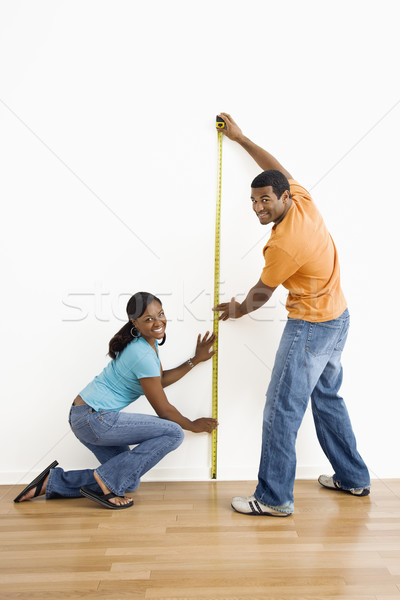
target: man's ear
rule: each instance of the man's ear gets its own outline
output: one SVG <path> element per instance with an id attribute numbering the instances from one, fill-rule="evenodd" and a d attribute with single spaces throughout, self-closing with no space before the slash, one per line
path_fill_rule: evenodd
<path id="1" fill-rule="evenodd" d="M 289 190 L 285 190 L 282 195 L 282 199 L 285 205 L 287 205 L 290 200 L 290 192 Z"/>

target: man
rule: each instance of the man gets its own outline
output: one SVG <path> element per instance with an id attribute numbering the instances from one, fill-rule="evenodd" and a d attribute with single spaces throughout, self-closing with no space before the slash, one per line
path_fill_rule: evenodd
<path id="1" fill-rule="evenodd" d="M 342 379 L 341 355 L 347 336 L 349 325 L 349 315 L 340 283 L 339 263 L 335 245 L 310 195 L 273 156 L 248 139 L 229 114 L 220 113 L 227 126 L 222 131 L 230 139 L 240 144 L 264 171 L 251 182 L 252 207 L 262 226 L 274 222 L 269 240 L 264 248 L 265 267 L 257 284 L 251 289 L 242 303 L 236 302 L 234 297 L 229 303 L 220 304 L 212 309 L 221 312 L 219 320 L 237 319 L 259 308 L 269 300 L 277 286 L 281 284 L 289 290 L 286 306 L 289 317 L 281 339 L 267 393 L 263 419 L 262 447 L 257 487 L 253 496 L 232 498 L 232 507 L 239 513 L 285 517 L 293 513 L 294 507 L 293 491 L 296 465 L 295 445 L 297 434 L 310 398 L 318 440 L 335 472 L 333 476 L 320 475 L 318 482 L 325 487 L 363 497 L 370 493 L 370 480 L 368 470 L 356 448 L 356 441 L 344 401 L 338 394 Z"/>

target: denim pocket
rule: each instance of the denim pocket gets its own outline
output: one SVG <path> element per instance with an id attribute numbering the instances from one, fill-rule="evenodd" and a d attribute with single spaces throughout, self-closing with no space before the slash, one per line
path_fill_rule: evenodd
<path id="1" fill-rule="evenodd" d="M 330 322 L 310 323 L 305 350 L 315 357 L 327 355 L 330 355 L 333 351 L 337 342 L 338 337 L 342 328 L 343 321 L 334 320 Z"/>
<path id="2" fill-rule="evenodd" d="M 345 343 L 347 339 L 350 323 L 350 317 L 347 317 L 344 322 L 343 325 L 342 330 L 340 334 L 339 339 L 336 344 L 334 350 L 336 351 L 340 351 L 340 352 L 344 349 Z"/>
<path id="3" fill-rule="evenodd" d="M 119 417 L 119 411 L 103 411 L 99 410 L 101 411 L 93 412 L 90 416 L 90 420 L 89 420 L 91 427 L 96 434 L 100 438 L 112 428 L 116 423 Z"/>
<path id="4" fill-rule="evenodd" d="M 89 416 L 92 410 L 88 405 L 80 405 L 78 406 L 72 406 L 70 411 L 69 418 L 69 422 L 72 429 L 75 430 L 79 429 L 85 426 L 88 422 Z"/>

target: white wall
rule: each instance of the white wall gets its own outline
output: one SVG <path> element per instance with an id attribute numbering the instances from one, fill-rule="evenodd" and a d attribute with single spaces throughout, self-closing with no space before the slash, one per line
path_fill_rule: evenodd
<path id="1" fill-rule="evenodd" d="M 72 398 L 105 366 L 108 341 L 125 319 L 125 304 L 132 292 L 148 290 L 162 297 L 168 318 L 168 342 L 161 351 L 164 369 L 174 366 L 192 355 L 197 334 L 212 327 L 213 250 L 217 163 L 216 113 L 228 110 L 252 139 L 273 152 L 301 183 L 311 189 L 340 252 L 343 285 L 352 315 L 352 330 L 344 355 L 345 379 L 343 388 L 361 452 L 375 477 L 399 477 L 399 404 L 397 355 L 398 239 L 399 200 L 396 184 L 400 103 L 398 21 L 398 2 L 239 1 L 182 1 L 10 1 L 0 3 L 0 179 L 3 274 L 1 351 L 3 420 L 0 481 L 7 484 L 28 480 L 56 457 L 66 469 L 97 464 L 68 430 L 67 417 Z M 256 478 L 264 395 L 285 318 L 285 291 L 280 288 L 266 308 L 237 322 L 223 323 L 220 328 L 219 477 L 233 479 Z M 245 293 L 258 278 L 263 264 L 262 247 L 270 232 L 255 220 L 249 204 L 249 182 L 260 171 L 242 149 L 224 139 L 221 274 L 221 300 Z M 188 433 L 184 444 L 149 474 L 150 478 L 205 479 L 209 477 L 209 438 Z M 211 414 L 211 362 L 202 365 L 167 392 L 171 401 L 190 418 Z M 308 477 L 330 469 L 317 443 L 309 410 L 298 437 L 298 475 Z M 151 412 L 145 400 L 138 400 L 134 410 Z"/>

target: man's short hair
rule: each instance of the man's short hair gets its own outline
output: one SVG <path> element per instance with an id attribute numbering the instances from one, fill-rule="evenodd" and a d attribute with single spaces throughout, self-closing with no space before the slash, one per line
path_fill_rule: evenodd
<path id="1" fill-rule="evenodd" d="M 289 182 L 285 175 L 281 171 L 271 169 L 263 172 L 258 175 L 254 179 L 251 184 L 251 188 L 259 188 L 269 186 L 273 187 L 273 191 L 279 199 L 285 191 L 288 190 L 290 194 L 290 187 Z"/>

